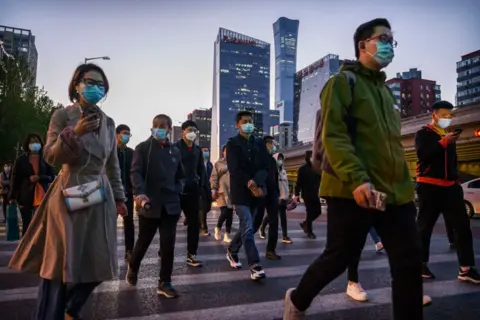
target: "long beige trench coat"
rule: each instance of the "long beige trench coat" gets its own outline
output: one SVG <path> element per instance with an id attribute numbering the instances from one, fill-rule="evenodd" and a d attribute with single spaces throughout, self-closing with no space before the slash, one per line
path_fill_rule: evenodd
<path id="1" fill-rule="evenodd" d="M 62 170 L 47 192 L 41 204 L 36 212 L 26 233 L 10 261 L 9 267 L 19 271 L 37 274 L 42 278 L 67 283 L 101 282 L 117 278 L 117 214 L 115 200 L 125 200 L 121 179 L 116 147 L 115 126 L 113 121 L 102 112 L 99 132 L 88 133 L 81 137 L 76 136 L 73 130 L 81 115 L 80 106 L 74 105 L 56 111 L 52 116 L 43 152 L 46 162 L 52 165 L 62 165 Z M 73 212 L 68 213 L 61 190 L 91 181 L 100 181 L 103 186 L 107 200 L 104 203 Z"/>
<path id="2" fill-rule="evenodd" d="M 218 206 L 219 207 L 226 206 L 229 208 L 233 208 L 230 199 L 230 176 L 225 158 L 219 158 L 213 167 L 212 173 L 210 179 L 211 189 L 216 190 L 218 197 L 216 201 Z"/>

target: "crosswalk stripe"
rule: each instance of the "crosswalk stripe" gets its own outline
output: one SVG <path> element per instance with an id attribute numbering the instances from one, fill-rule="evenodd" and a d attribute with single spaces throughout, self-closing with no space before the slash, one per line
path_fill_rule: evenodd
<path id="1" fill-rule="evenodd" d="M 172 283 L 177 286 L 187 285 L 188 286 L 226 282 L 243 281 L 241 280 L 249 279 L 248 274 L 248 270 L 231 270 L 224 272 L 220 272 L 193 274 L 172 275 Z M 158 277 L 147 277 L 145 278 L 140 278 L 137 287 L 132 287 L 126 284 L 124 280 L 113 280 L 102 283 L 95 291 L 97 293 L 124 291 L 129 290 L 155 288 L 158 284 Z M 37 297 L 37 287 L 28 287 L 12 289 L 0 290 L 0 302 L 34 299 Z M 266 268 L 265 271 L 267 275 L 268 279 L 281 278 L 302 275 L 309 265 L 299 265 L 295 266 Z M 384 258 L 376 260 L 369 260 L 367 265 L 360 262 L 359 270 L 365 270 L 379 269 L 389 267 L 388 259 Z M 439 254 L 430 256 L 430 265 L 437 263 L 458 261 L 456 255 L 452 254 Z M 476 255 L 475 258 L 480 260 L 480 255 Z M 479 286 L 476 290 L 480 291 Z"/>
<path id="2" fill-rule="evenodd" d="M 242 320 L 246 319 L 265 320 L 277 319 L 282 317 L 284 308 L 284 299 L 274 301 L 235 305 L 224 307 L 203 309 L 157 314 L 135 317 L 116 318 L 112 320 L 174 320 L 197 319 L 222 320 L 226 319 L 233 320 Z M 391 303 L 391 287 L 384 287 L 382 288 L 368 290 L 368 293 L 371 298 L 368 303 L 364 303 L 353 301 L 347 299 L 345 293 L 339 293 L 323 295 L 321 294 L 314 300 L 307 313 L 311 315 L 337 311 L 386 305 Z M 424 292 L 432 296 L 433 298 L 454 296 L 463 294 L 480 292 L 480 288 L 477 286 L 462 284 L 454 280 L 447 281 L 438 281 L 424 284 Z"/>

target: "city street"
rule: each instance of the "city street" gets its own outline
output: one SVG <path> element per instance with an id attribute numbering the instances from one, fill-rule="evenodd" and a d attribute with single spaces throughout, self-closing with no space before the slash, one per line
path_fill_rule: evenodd
<path id="1" fill-rule="evenodd" d="M 83 315 L 86 320 L 120 319 L 139 320 L 181 319 L 216 320 L 264 320 L 281 319 L 283 310 L 283 298 L 286 290 L 296 285 L 309 263 L 320 254 L 325 244 L 326 228 L 325 214 L 314 225 L 317 240 L 306 239 L 299 225 L 305 209 L 301 206 L 289 214 L 289 234 L 294 244 L 278 244 L 278 253 L 283 257 L 281 261 L 262 260 L 268 278 L 258 284 L 250 280 L 248 269 L 232 270 L 225 258 L 225 247 L 223 243 L 214 240 L 213 236 L 201 238 L 198 256 L 205 264 L 203 268 L 191 268 L 185 266 L 186 232 L 182 217 L 178 225 L 175 266 L 173 284 L 181 295 L 178 299 L 168 300 L 157 296 L 156 291 L 158 276 L 158 235 L 152 244 L 143 262 L 137 287 L 130 287 L 124 282 L 125 272 L 122 221 L 118 221 L 118 255 L 120 280 L 103 283 L 96 291 L 88 302 Z M 360 264 L 360 281 L 371 297 L 369 302 L 356 302 L 346 297 L 346 274 L 340 276 L 319 295 L 312 305 L 308 319 L 332 320 L 337 319 L 371 319 L 388 320 L 391 314 L 390 277 L 386 255 L 375 251 L 373 243 L 369 237 Z M 455 251 L 449 248 L 443 221 L 439 221 L 432 238 L 431 269 L 437 276 L 437 280 L 425 282 L 424 291 L 433 298 L 433 304 L 425 309 L 425 319 L 436 320 L 475 320 L 480 313 L 480 287 L 462 283 L 456 280 L 458 266 Z M 5 242 L 5 224 L 0 224 L 0 320 L 29 320 L 35 307 L 38 280 L 35 276 L 16 273 L 8 269 L 7 264 L 17 244 Z M 480 264 L 480 220 L 472 220 L 472 229 L 474 233 L 477 263 Z M 218 210 L 214 209 L 208 219 L 211 233 L 213 232 Z M 257 237 L 257 245 L 263 259 L 265 253 L 265 241 Z M 243 265 L 247 265 L 243 251 L 240 255 Z M 235 217 L 234 228 L 239 224 Z"/>

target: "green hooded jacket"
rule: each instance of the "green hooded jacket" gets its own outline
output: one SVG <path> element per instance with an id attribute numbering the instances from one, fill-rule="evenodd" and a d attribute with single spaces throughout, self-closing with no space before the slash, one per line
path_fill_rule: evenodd
<path id="1" fill-rule="evenodd" d="M 321 116 L 324 122 L 322 134 L 322 141 L 325 154 L 336 176 L 323 171 L 320 189 L 320 196 L 325 197 L 353 198 L 352 192 L 363 183 L 370 181 L 378 191 L 387 193 L 387 204 L 404 204 L 414 200 L 414 188 L 407 165 L 401 140 L 401 125 L 399 111 L 392 94 L 385 84 L 386 76 L 384 72 L 379 72 L 366 68 L 358 62 L 350 62 L 343 66 L 342 71 L 348 70 L 354 73 L 356 80 L 352 98 L 352 91 L 346 75 L 341 72 L 330 79 L 325 85 L 320 96 L 321 102 Z M 353 138 L 349 135 L 345 119 L 347 114 L 355 119 L 356 133 Z"/>

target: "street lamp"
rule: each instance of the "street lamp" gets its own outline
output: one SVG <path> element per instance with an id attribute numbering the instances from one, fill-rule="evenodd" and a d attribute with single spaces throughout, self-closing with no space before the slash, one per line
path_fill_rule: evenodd
<path id="1" fill-rule="evenodd" d="M 104 57 L 97 57 L 89 58 L 85 58 L 85 63 L 89 62 L 87 61 L 98 60 L 110 60 L 110 57 L 106 56 L 102 56 Z"/>

